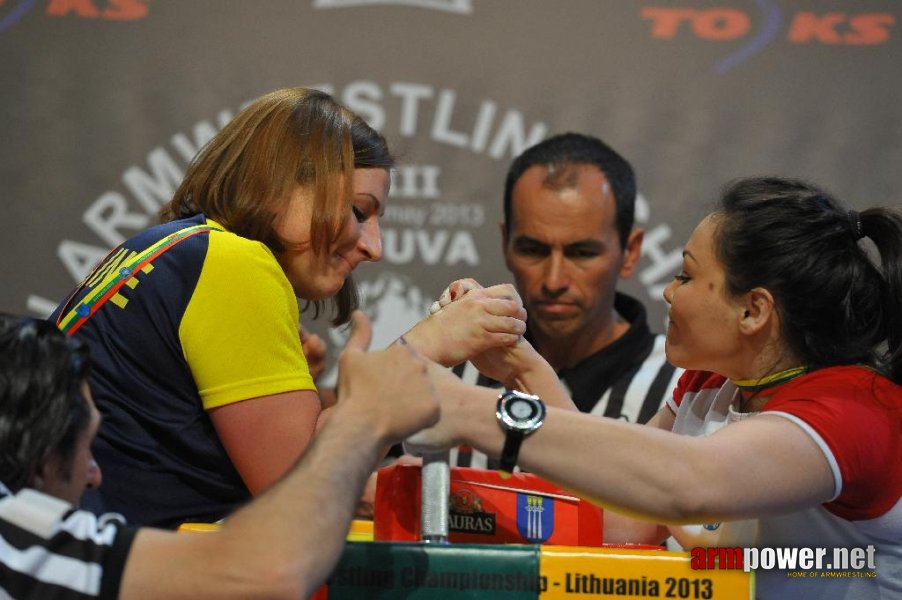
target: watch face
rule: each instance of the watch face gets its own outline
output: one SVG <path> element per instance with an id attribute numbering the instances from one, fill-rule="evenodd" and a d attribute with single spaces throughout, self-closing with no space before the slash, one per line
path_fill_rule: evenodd
<path id="1" fill-rule="evenodd" d="M 499 397 L 496 415 L 503 427 L 512 431 L 519 431 L 525 434 L 531 433 L 541 425 L 545 417 L 545 407 L 540 398 L 517 391 L 509 391 L 504 393 Z"/>
<path id="2" fill-rule="evenodd" d="M 516 398 L 512 400 L 508 405 L 508 410 L 511 415 L 517 419 L 524 421 L 529 419 L 536 413 L 536 409 L 533 404 L 525 400 Z"/>

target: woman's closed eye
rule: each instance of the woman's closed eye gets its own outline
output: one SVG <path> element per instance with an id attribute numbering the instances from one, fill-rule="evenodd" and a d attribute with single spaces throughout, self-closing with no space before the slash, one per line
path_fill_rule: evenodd
<path id="1" fill-rule="evenodd" d="M 675 280 L 681 284 L 687 283 L 687 282 L 691 280 L 691 278 L 683 273 L 679 273 L 674 275 L 674 280 Z"/>

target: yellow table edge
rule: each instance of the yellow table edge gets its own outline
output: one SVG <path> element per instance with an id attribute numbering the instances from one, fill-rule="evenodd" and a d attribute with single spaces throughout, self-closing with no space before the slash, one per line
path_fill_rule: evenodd
<path id="1" fill-rule="evenodd" d="M 373 522 L 368 520 L 353 520 L 350 525 L 346 539 L 350 541 L 364 542 L 373 541 Z M 190 522 L 181 524 L 177 530 L 178 532 L 199 533 L 204 533 L 216 531 L 221 527 L 221 523 L 206 523 Z"/>

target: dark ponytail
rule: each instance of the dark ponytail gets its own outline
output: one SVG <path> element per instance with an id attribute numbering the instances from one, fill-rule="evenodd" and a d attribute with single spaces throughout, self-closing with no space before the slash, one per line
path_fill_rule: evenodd
<path id="1" fill-rule="evenodd" d="M 792 351 L 813 367 L 863 363 L 876 368 L 898 383 L 902 383 L 902 214 L 898 209 L 872 208 L 856 213 L 817 187 L 798 180 L 768 177 L 741 179 L 725 189 L 717 213 L 718 224 L 714 246 L 720 261 L 725 265 L 727 290 L 736 296 L 759 286 L 772 292 L 781 318 L 783 336 Z M 870 257 L 864 240 L 871 240 L 879 256 Z"/>

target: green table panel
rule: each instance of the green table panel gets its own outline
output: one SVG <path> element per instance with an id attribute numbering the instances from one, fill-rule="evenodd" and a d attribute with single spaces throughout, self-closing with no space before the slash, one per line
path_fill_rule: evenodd
<path id="1" fill-rule="evenodd" d="M 439 545 L 379 542 L 367 543 L 349 542 L 340 561 L 328 582 L 328 600 L 393 599 L 458 600 L 478 598 L 537 600 L 539 593 L 539 547 L 529 545 Z"/>

